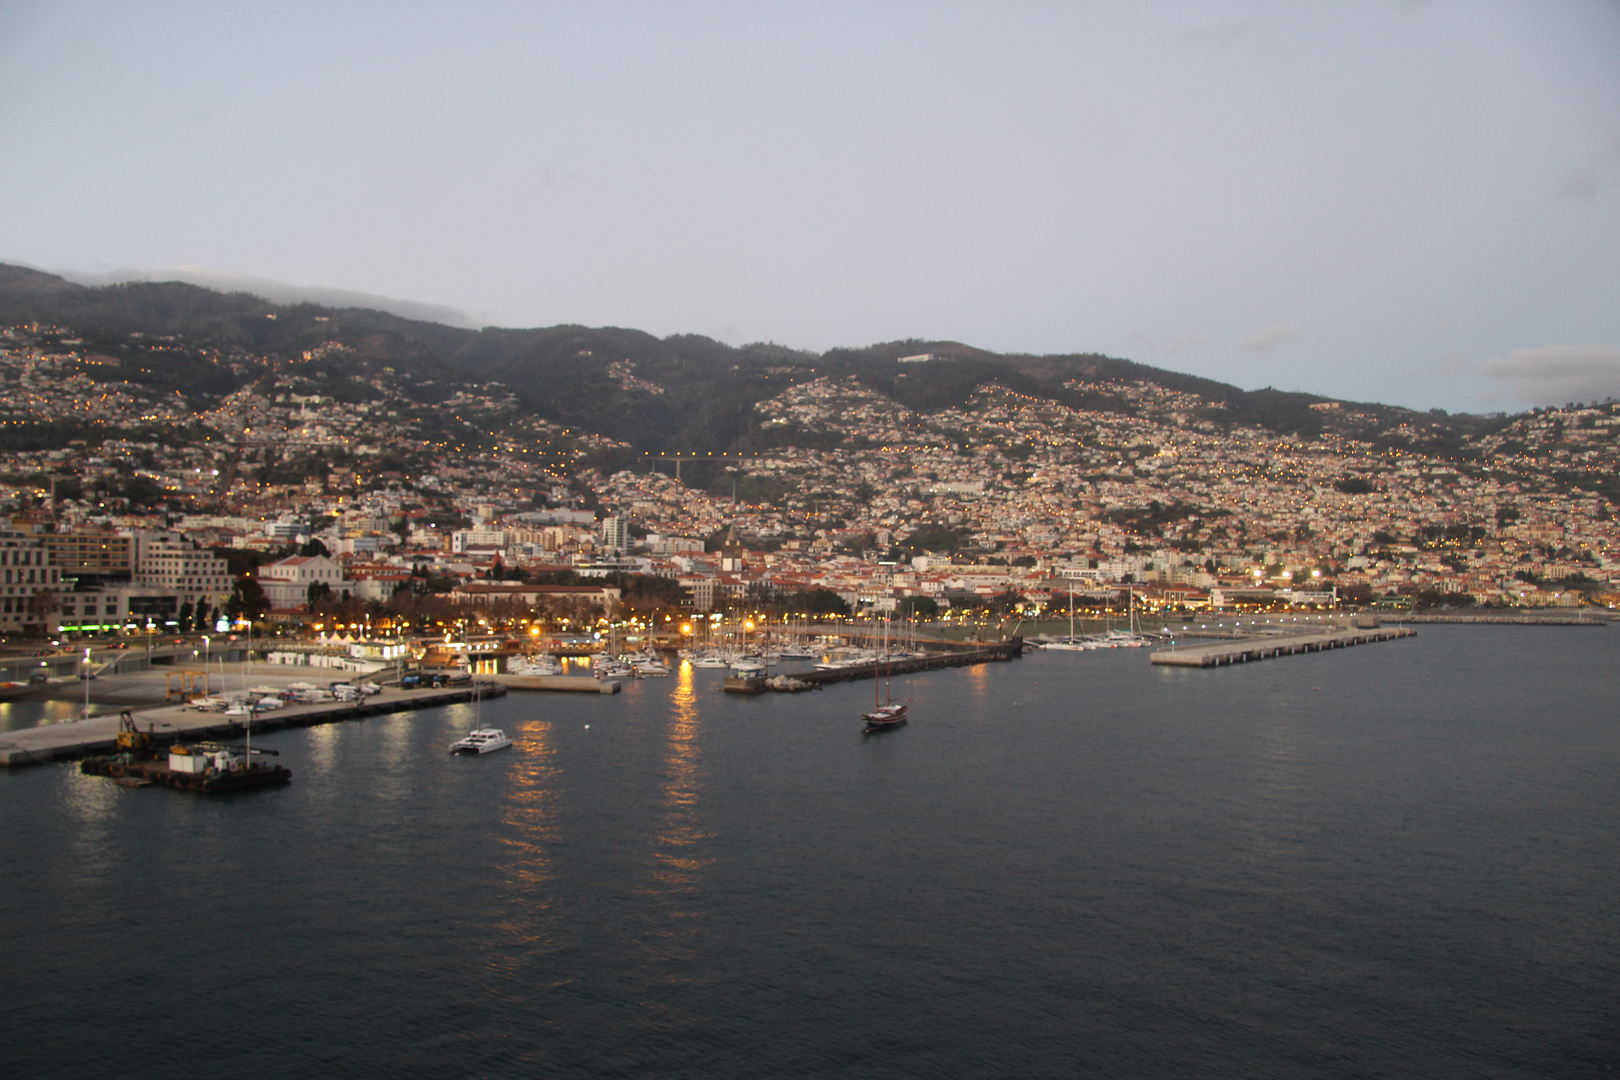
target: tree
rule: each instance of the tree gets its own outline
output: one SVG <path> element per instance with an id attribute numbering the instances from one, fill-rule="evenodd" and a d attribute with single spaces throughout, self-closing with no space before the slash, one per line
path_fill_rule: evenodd
<path id="1" fill-rule="evenodd" d="M 60 610 L 61 606 L 59 595 L 55 589 L 45 588 L 35 592 L 26 602 L 26 611 L 29 616 L 30 628 L 36 628 L 42 631 L 47 628 L 49 616 Z"/>
<path id="2" fill-rule="evenodd" d="M 319 538 L 313 537 L 297 549 L 297 554 L 301 557 L 330 557 L 330 551 Z"/>
<path id="3" fill-rule="evenodd" d="M 810 615 L 835 615 L 846 616 L 850 614 L 850 607 L 836 592 L 823 588 L 804 590 L 785 596 L 785 609 Z"/>
<path id="4" fill-rule="evenodd" d="M 919 596 L 914 596 L 903 599 L 898 609 L 902 614 L 914 618 L 927 620 L 937 617 L 939 610 L 938 603 L 929 597 Z"/>
<path id="5" fill-rule="evenodd" d="M 224 609 L 225 616 L 232 621 L 242 618 L 256 619 L 269 610 L 270 604 L 262 588 L 254 577 L 243 576 L 235 580 L 231 595 L 227 600 Z"/>

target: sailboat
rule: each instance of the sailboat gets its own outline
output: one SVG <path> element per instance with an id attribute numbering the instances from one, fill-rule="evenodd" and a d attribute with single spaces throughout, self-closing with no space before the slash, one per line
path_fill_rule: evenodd
<path id="1" fill-rule="evenodd" d="M 874 664 L 874 710 L 861 716 L 865 724 L 864 733 L 868 734 L 891 729 L 908 723 L 909 705 L 902 703 L 895 703 L 890 699 L 880 704 L 878 700 L 879 669 L 887 664 Z M 884 653 L 887 662 L 889 618 L 885 618 Z M 888 698 L 888 678 L 882 680 L 886 698 Z"/>
<path id="2" fill-rule="evenodd" d="M 479 755 L 511 747 L 513 743 L 502 729 L 478 727 L 481 701 L 481 684 L 474 683 L 474 730 L 470 731 L 461 739 L 450 745 L 449 752 L 454 755 Z"/>
<path id="3" fill-rule="evenodd" d="M 1044 648 L 1048 650 L 1075 651 L 1085 650 L 1086 646 L 1076 637 L 1074 622 L 1074 594 L 1072 578 L 1069 583 L 1069 635 L 1065 638 L 1046 642 Z"/>

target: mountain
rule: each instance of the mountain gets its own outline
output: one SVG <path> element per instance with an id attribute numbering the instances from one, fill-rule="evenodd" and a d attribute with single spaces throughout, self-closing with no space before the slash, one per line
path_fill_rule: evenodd
<path id="1" fill-rule="evenodd" d="M 223 394 L 251 383 L 271 368 L 292 364 L 342 399 L 344 385 L 357 378 L 383 376 L 422 385 L 421 401 L 459 384 L 502 382 L 530 415 L 631 444 L 635 450 L 759 450 L 780 441 L 780 434 L 764 431 L 755 404 L 814 378 L 852 379 L 918 413 L 963 408 L 985 384 L 1078 408 L 1130 413 L 1140 406 L 1128 387 L 1140 382 L 1185 395 L 1200 418 L 1221 427 L 1248 426 L 1306 438 L 1329 434 L 1440 453 L 1457 452 L 1466 437 L 1501 426 L 1502 419 L 1432 413 L 1267 389 L 1254 391 L 1099 354 L 1003 355 L 951 341 L 909 340 L 815 354 L 762 343 L 735 347 L 694 334 L 661 338 L 633 329 L 564 326 L 530 329 L 468 329 L 361 308 L 277 304 L 247 292 L 222 292 L 178 282 L 137 282 L 91 287 L 28 268 L 0 264 L 0 325 L 53 324 L 79 336 L 83 349 L 126 358 L 129 371 L 147 383 Z"/>

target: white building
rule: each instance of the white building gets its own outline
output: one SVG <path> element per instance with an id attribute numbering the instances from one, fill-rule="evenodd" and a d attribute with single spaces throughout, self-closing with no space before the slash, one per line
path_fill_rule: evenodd
<path id="1" fill-rule="evenodd" d="M 450 550 L 454 553 L 464 553 L 474 550 L 504 550 L 509 544 L 509 534 L 504 530 L 478 529 L 452 531 Z"/>
<path id="2" fill-rule="evenodd" d="M 258 574 L 259 583 L 274 610 L 294 610 L 302 608 L 309 603 L 309 591 L 312 585 L 326 584 L 334 598 L 339 598 L 345 589 L 352 589 L 352 583 L 343 580 L 341 568 L 326 556 L 294 556 L 260 567 Z"/>

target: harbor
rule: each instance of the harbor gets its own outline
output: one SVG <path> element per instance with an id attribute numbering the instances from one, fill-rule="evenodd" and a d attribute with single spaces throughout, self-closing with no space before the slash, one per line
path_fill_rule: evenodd
<path id="1" fill-rule="evenodd" d="M 1150 661 L 1156 665 L 1196 667 L 1212 667 L 1322 651 L 1416 636 L 1417 631 L 1408 627 L 1369 628 L 1321 626 L 1307 631 L 1244 638 L 1190 646 L 1174 646 L 1152 652 Z"/>

